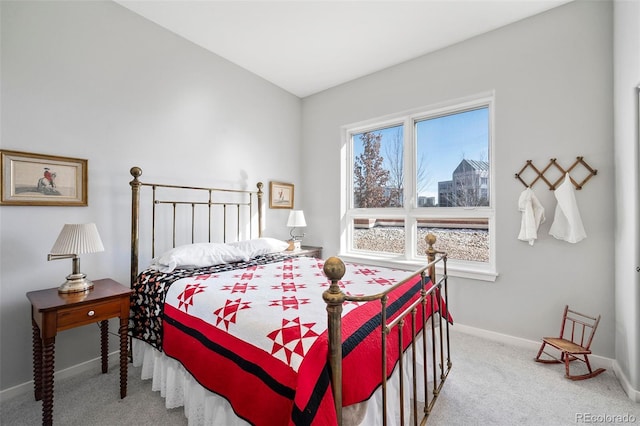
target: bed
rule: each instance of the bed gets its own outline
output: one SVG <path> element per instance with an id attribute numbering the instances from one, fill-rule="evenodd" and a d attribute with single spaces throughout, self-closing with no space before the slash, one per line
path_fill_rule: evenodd
<path id="1" fill-rule="evenodd" d="M 413 272 L 344 262 L 335 256 L 325 260 L 296 255 L 286 250 L 288 243 L 264 236 L 263 185 L 259 182 L 254 189 L 227 189 L 141 182 L 142 169 L 132 167 L 131 300 L 130 330 L 133 365 L 142 366 L 142 379 L 153 379 L 152 388 L 165 397 L 167 409 L 183 406 L 190 425 L 204 424 L 245 425 L 294 425 L 425 424 L 451 369 L 449 334 L 450 316 L 447 295 L 446 254 L 434 249 L 435 236 L 428 235 L 427 265 Z M 436 265 L 442 265 L 442 275 L 436 279 Z"/>

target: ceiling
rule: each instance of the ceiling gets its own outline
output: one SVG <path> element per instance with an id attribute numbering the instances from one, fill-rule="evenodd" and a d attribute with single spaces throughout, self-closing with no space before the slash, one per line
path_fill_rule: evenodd
<path id="1" fill-rule="evenodd" d="M 232 0 L 114 0 L 119 4 L 208 50 L 254 73 L 297 96 L 302 98 L 354 79 L 417 57 L 561 5 L 572 0 L 437 0 L 387 1 L 356 0 L 348 1 L 326 0 L 252 1 Z"/>

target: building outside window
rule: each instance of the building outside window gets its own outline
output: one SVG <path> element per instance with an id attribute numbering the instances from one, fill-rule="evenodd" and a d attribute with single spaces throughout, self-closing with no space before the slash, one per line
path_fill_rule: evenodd
<path id="1" fill-rule="evenodd" d="M 488 279 L 495 279 L 495 251 L 492 241 L 495 214 L 492 199 L 492 121 L 493 96 L 485 96 L 445 106 L 429 108 L 381 120 L 345 127 L 345 169 L 347 174 L 343 191 L 345 204 L 341 250 L 343 255 L 387 262 L 410 264 L 424 262 L 426 246 L 424 238 L 428 233 L 434 233 L 438 239 L 436 248 L 448 252 L 450 269 L 464 275 Z"/>
<path id="2" fill-rule="evenodd" d="M 489 192 L 488 184 L 489 162 L 480 160 L 463 159 L 452 173 L 452 180 L 438 182 L 438 202 L 437 206 L 444 207 L 459 207 L 482 206 L 489 206 L 488 194 Z"/>

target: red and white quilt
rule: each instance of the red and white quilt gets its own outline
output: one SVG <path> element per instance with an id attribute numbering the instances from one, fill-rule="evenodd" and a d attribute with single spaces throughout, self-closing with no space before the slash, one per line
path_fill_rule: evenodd
<path id="1" fill-rule="evenodd" d="M 163 352 L 179 361 L 203 386 L 228 399 L 237 415 L 256 425 L 336 425 L 336 421 L 327 356 L 327 312 L 321 293 L 330 285 L 322 270 L 323 260 L 300 257 L 247 268 L 183 278 L 173 283 L 166 294 L 163 322 Z M 343 307 L 343 402 L 345 406 L 367 400 L 380 384 L 381 361 L 380 356 L 380 302 L 345 303 Z M 407 271 L 352 264 L 347 264 L 346 273 L 341 282 L 343 292 L 354 295 L 369 295 L 381 292 L 406 278 Z M 419 296 L 420 280 L 419 275 L 400 287 L 390 295 L 388 303 L 391 314 L 400 312 Z M 397 362 L 397 334 L 390 333 L 388 347 L 393 348 L 388 355 L 389 375 Z M 409 342 L 411 331 L 408 324 L 402 329 L 406 336 L 403 342 Z"/>

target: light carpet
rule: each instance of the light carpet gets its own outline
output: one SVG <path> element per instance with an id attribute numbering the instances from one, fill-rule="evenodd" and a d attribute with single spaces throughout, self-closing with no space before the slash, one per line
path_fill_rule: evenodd
<path id="1" fill-rule="evenodd" d="M 453 326 L 452 331 L 452 357 L 453 367 L 429 418 L 428 425 L 509 425 L 536 425 L 545 426 L 587 424 L 640 424 L 640 405 L 629 399 L 611 370 L 591 379 L 573 382 L 564 378 L 564 366 L 534 363 L 535 351 L 519 346 L 511 345 L 457 331 Z M 55 382 L 54 411 L 54 425 L 94 425 L 98 426 L 145 425 L 187 425 L 182 408 L 167 410 L 159 393 L 151 391 L 151 382 L 140 380 L 140 369 L 129 364 L 128 393 L 126 399 L 119 399 L 119 371 L 116 365 L 111 365 L 108 373 L 103 375 L 98 371 L 90 371 Z M 0 424 L 9 426 L 34 425 L 41 424 L 41 403 L 34 400 L 32 392 L 5 401 L 0 408 Z"/>

